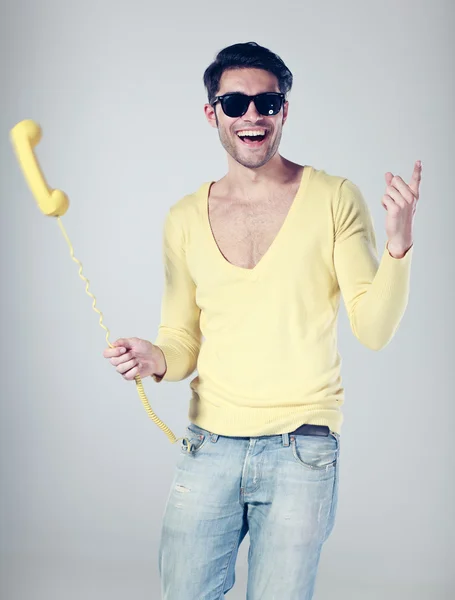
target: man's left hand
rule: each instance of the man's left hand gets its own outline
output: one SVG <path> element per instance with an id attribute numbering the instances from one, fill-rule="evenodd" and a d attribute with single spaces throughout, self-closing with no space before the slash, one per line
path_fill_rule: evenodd
<path id="1" fill-rule="evenodd" d="M 422 167 L 421 161 L 416 161 L 410 183 L 406 184 L 400 176 L 394 175 L 389 172 L 385 174 L 385 178 L 387 186 L 386 192 L 381 201 L 382 204 L 387 211 L 386 224 L 386 231 L 388 240 L 387 244 L 387 248 L 390 254 L 395 258 L 403 258 L 413 244 L 413 222 L 419 196 L 419 188 L 421 179 Z"/>

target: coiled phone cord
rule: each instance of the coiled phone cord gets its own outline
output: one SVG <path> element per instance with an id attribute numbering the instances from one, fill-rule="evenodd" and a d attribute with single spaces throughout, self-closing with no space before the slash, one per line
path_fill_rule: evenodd
<path id="1" fill-rule="evenodd" d="M 138 394 L 148 415 L 152 420 L 167 436 L 172 444 L 180 440 L 187 440 L 186 448 L 189 453 L 192 444 L 185 438 L 177 438 L 168 426 L 155 414 L 150 405 L 144 390 L 141 377 L 136 374 L 135 379 Z M 92 307 L 100 316 L 99 324 L 106 332 L 106 341 L 110 348 L 114 347 L 109 340 L 110 332 L 103 322 L 103 315 L 96 305 L 96 299 L 92 292 L 89 289 L 89 280 L 84 276 L 82 263 L 75 257 L 72 244 L 60 217 L 56 216 L 60 228 L 69 248 L 72 260 L 78 264 L 79 268 L 79 276 L 86 284 L 85 290 L 88 296 L 93 299 Z"/>

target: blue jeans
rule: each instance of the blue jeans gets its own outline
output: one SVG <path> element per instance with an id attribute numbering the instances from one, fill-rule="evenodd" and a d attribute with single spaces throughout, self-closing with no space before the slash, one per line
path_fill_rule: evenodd
<path id="1" fill-rule="evenodd" d="M 247 600 L 312 600 L 321 550 L 333 529 L 338 495 L 340 436 L 333 432 L 328 437 L 282 434 L 248 438 L 227 437 L 212 433 L 190 423 L 185 435 L 191 441 L 190 452 L 183 441 L 164 515 L 159 553 L 162 600 L 221 600 L 234 585 L 235 577 L 234 571 L 238 548 L 248 531 L 249 537 Z"/>

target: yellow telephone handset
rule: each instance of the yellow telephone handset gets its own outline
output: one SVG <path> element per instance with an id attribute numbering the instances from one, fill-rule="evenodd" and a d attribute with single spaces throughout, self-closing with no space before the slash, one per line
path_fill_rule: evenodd
<path id="1" fill-rule="evenodd" d="M 60 190 L 51 190 L 46 182 L 34 153 L 33 148 L 40 142 L 42 134 L 40 126 L 32 120 L 23 120 L 16 125 L 11 131 L 11 137 L 16 153 L 17 158 L 22 168 L 24 175 L 41 211 L 48 216 L 55 216 L 59 217 L 66 213 L 69 205 L 68 199 L 65 193 Z"/>
<path id="2" fill-rule="evenodd" d="M 29 187 L 37 202 L 40 209 L 45 215 L 56 217 L 61 230 L 69 246 L 72 259 L 79 265 L 79 275 L 86 284 L 86 292 L 93 300 L 92 308 L 100 315 L 100 325 L 106 332 L 106 340 L 109 346 L 113 347 L 109 340 L 109 331 L 103 323 L 103 315 L 96 307 L 96 299 L 89 289 L 89 282 L 82 272 L 82 265 L 78 259 L 74 257 L 73 247 L 60 219 L 66 212 L 69 206 L 69 200 L 65 193 L 60 190 L 49 188 L 41 170 L 33 149 L 41 139 L 42 132 L 40 127 L 34 120 L 22 120 L 11 129 L 10 136 L 17 158 Z M 172 432 L 156 415 L 151 408 L 145 394 L 140 376 L 138 375 L 135 380 L 139 396 L 149 416 L 165 433 L 173 444 L 178 440 Z M 186 439 L 188 452 L 191 446 L 190 442 Z"/>

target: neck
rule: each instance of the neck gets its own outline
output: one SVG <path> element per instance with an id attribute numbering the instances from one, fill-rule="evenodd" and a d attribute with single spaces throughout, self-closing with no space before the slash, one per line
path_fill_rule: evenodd
<path id="1" fill-rule="evenodd" d="M 249 168 L 240 164 L 228 154 L 228 172 L 223 179 L 225 184 L 229 189 L 247 197 L 254 193 L 289 181 L 289 179 L 294 177 L 299 166 L 276 153 L 266 164 L 258 168 Z"/>

